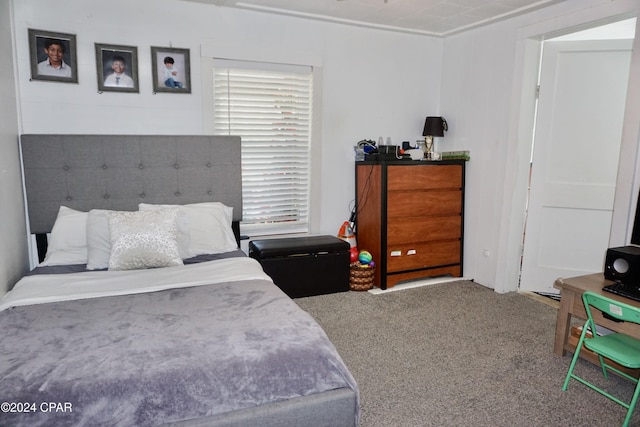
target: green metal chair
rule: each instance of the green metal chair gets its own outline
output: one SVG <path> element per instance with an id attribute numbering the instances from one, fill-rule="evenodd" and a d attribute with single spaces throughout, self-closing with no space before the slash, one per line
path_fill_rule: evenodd
<path id="1" fill-rule="evenodd" d="M 628 410 L 622 427 L 628 426 L 635 406 L 640 393 L 640 387 L 637 379 L 605 362 L 604 358 L 611 360 L 624 367 L 633 369 L 640 368 L 640 340 L 621 333 L 613 333 L 606 335 L 598 336 L 592 314 L 592 308 L 599 310 L 605 315 L 617 320 L 636 323 L 640 324 L 640 308 L 623 303 L 593 292 L 588 291 L 583 294 L 583 301 L 588 318 L 584 325 L 562 389 L 566 391 L 571 378 L 576 380 L 612 400 Z M 604 378 L 608 378 L 607 369 L 635 383 L 635 389 L 630 403 L 625 402 L 574 374 L 574 368 L 583 345 L 598 355 Z M 589 329 L 593 337 L 586 337 Z"/>

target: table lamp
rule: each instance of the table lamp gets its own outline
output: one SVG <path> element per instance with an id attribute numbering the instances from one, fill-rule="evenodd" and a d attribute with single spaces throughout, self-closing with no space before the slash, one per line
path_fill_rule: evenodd
<path id="1" fill-rule="evenodd" d="M 422 134 L 425 138 L 425 157 L 428 161 L 432 159 L 432 154 L 434 141 L 434 137 L 444 137 L 444 131 L 448 131 L 448 126 L 446 120 L 442 117 L 434 117 L 430 116 L 426 118 Z"/>

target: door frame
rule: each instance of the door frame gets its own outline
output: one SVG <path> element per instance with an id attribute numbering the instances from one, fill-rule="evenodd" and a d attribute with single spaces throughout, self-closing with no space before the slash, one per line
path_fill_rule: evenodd
<path id="1" fill-rule="evenodd" d="M 520 29 L 517 43 L 508 140 L 516 141 L 507 147 L 505 176 L 502 209 L 502 217 L 506 219 L 500 227 L 495 289 L 498 293 L 518 291 L 528 189 L 528 183 L 534 127 L 534 117 L 538 79 L 538 71 L 542 42 L 546 38 L 626 19 L 637 15 L 626 12 L 603 19 L 580 14 L 573 16 L 576 25 L 563 28 L 549 28 L 550 22 L 536 24 Z M 640 16 L 637 16 L 635 41 L 633 47 L 626 102 L 611 231 L 609 243 L 610 247 L 624 245 L 629 243 L 640 184 L 639 174 L 640 166 L 640 42 L 639 38 Z"/>

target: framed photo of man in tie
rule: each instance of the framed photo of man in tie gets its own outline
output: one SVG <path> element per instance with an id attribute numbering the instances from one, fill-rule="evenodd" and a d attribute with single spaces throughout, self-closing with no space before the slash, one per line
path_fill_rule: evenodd
<path id="1" fill-rule="evenodd" d="M 139 92 L 138 76 L 138 66 L 137 47 L 95 43 L 97 71 L 98 92 L 110 91 L 119 92 Z"/>

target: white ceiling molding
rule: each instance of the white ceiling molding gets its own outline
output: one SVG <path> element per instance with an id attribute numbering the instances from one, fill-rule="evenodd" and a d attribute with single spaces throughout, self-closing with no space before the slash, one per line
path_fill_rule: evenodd
<path id="1" fill-rule="evenodd" d="M 452 35 L 543 8 L 567 0 L 303 0 L 182 0 L 224 7 L 238 8 L 255 11 L 378 29 L 440 37 Z"/>

